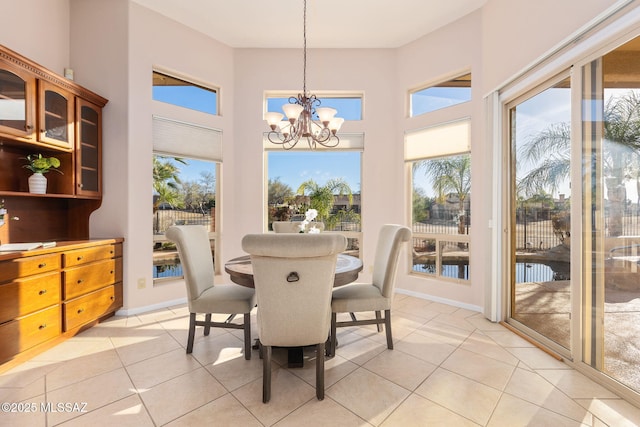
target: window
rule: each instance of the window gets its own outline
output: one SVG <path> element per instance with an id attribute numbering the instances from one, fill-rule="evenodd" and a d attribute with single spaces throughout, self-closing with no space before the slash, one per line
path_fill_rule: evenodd
<path id="1" fill-rule="evenodd" d="M 347 250 L 351 255 L 359 256 L 359 243 L 361 236 L 361 206 L 360 202 L 361 164 L 363 145 L 363 134 L 342 134 L 338 133 L 340 144 L 336 148 L 310 150 L 306 142 L 298 144 L 293 150 L 286 151 L 263 136 L 263 145 L 265 153 L 266 187 L 266 228 L 271 231 L 273 221 L 292 221 L 303 220 L 308 209 L 316 209 L 319 214 L 316 220 L 324 223 L 325 229 L 339 232 L 345 235 L 349 242 Z M 338 115 L 346 120 L 360 120 L 362 116 L 362 97 L 338 97 L 329 96 L 321 98 L 322 106 L 330 106 L 338 110 Z M 279 111 L 290 99 L 286 96 L 267 96 L 265 104 L 269 111 Z"/>
<path id="2" fill-rule="evenodd" d="M 175 246 L 164 237 L 165 230 L 172 225 L 185 224 L 207 225 L 214 255 L 219 244 L 215 219 L 220 207 L 216 200 L 219 169 L 217 162 L 222 161 L 222 140 L 220 131 L 200 125 L 153 116 L 153 143 L 154 149 L 153 172 L 153 249 L 154 253 L 153 270 L 154 284 L 170 279 L 183 276 Z M 215 271 L 220 271 L 220 260 L 214 256 Z"/>
<path id="3" fill-rule="evenodd" d="M 419 89 L 410 93 L 410 116 L 412 117 L 430 112 L 472 100 L 471 99 L 471 73 L 469 73 L 439 84 Z"/>
<path id="4" fill-rule="evenodd" d="M 361 151 L 333 151 L 267 151 L 266 156 L 268 167 L 268 191 L 267 206 L 269 231 L 273 221 L 294 221 L 303 220 L 308 209 L 316 209 L 319 214 L 316 220 L 324 223 L 326 230 L 343 232 L 349 240 L 348 252 L 358 257 L 361 226 L 360 182 L 361 172 Z"/>
<path id="5" fill-rule="evenodd" d="M 411 173 L 412 191 L 411 221 L 413 228 L 413 258 L 412 269 L 414 273 L 446 278 L 453 280 L 468 281 L 470 260 L 469 248 L 471 181 L 470 128 L 469 120 L 461 120 L 410 133 L 405 136 L 405 160 Z"/>
<path id="6" fill-rule="evenodd" d="M 183 80 L 179 78 L 155 71 L 153 71 L 153 94 L 152 99 L 158 101 L 215 115 L 218 115 L 218 92 L 217 90 Z"/>
<path id="7" fill-rule="evenodd" d="M 154 251 L 153 274 L 153 280 L 182 277 L 182 270 L 175 246 L 164 238 L 164 234 L 167 228 L 173 225 L 205 225 L 213 238 L 216 231 L 216 173 L 217 167 L 216 162 L 154 154 L 153 175 L 154 180 L 153 207 Z M 214 243 L 216 239 L 212 238 L 212 255 L 215 256 Z"/>
<path id="8" fill-rule="evenodd" d="M 318 106 L 326 107 L 330 107 L 334 108 L 338 111 L 337 116 L 347 120 L 355 121 L 362 120 L 362 96 L 346 97 L 336 97 L 328 96 L 318 98 L 321 104 Z M 282 112 L 282 106 L 289 103 L 289 96 L 269 96 L 266 103 L 267 111 L 275 111 Z M 314 114 L 314 120 L 318 119 L 317 115 Z"/>

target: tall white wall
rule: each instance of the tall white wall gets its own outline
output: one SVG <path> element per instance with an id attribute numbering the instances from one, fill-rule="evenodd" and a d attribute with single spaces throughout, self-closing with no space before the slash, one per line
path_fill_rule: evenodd
<path id="1" fill-rule="evenodd" d="M 234 141 L 233 116 L 234 95 L 233 50 L 201 34 L 131 2 L 129 28 L 129 67 L 128 71 L 129 99 L 129 173 L 131 178 L 127 186 L 128 217 L 130 229 L 128 236 L 130 255 L 128 259 L 129 286 L 127 308 L 143 307 L 185 297 L 184 285 L 180 283 L 153 286 L 151 277 L 152 253 L 152 179 L 151 175 L 152 155 L 152 114 L 179 119 L 188 112 L 179 107 L 171 107 L 152 101 L 152 72 L 154 65 L 178 72 L 185 76 L 220 88 L 221 116 L 188 114 L 189 120 L 205 126 L 223 130 L 223 152 L 230 151 Z M 138 289 L 137 284 L 142 277 L 148 285 L 143 289 Z"/>
<path id="2" fill-rule="evenodd" d="M 482 93 L 481 89 L 482 75 L 482 17 L 479 10 L 437 31 L 398 49 L 398 94 L 405 108 L 397 111 L 395 116 L 400 124 L 397 137 L 401 139 L 404 133 L 466 117 L 471 118 L 471 165 L 472 169 L 470 251 L 470 281 L 464 284 L 446 282 L 409 274 L 406 269 L 400 270 L 397 286 L 407 290 L 446 301 L 454 301 L 476 310 L 482 305 L 486 274 L 490 253 L 485 245 L 490 239 L 488 224 L 491 193 L 490 159 L 486 154 L 491 151 L 484 136 L 485 127 L 482 112 Z M 411 89 L 456 77 L 467 72 L 472 72 L 472 101 L 431 113 L 410 118 L 408 108 L 408 94 Z M 403 189 L 406 198 L 403 205 L 409 206 L 409 190 Z"/>
<path id="3" fill-rule="evenodd" d="M 70 25 L 69 0 L 0 0 L 0 13 L 2 20 L 0 27 L 0 44 L 34 61 L 60 75 L 64 75 L 64 68 L 70 66 Z"/>

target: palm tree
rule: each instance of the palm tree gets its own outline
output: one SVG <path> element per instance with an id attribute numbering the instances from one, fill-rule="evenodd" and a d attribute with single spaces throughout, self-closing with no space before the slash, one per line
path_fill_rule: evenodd
<path id="1" fill-rule="evenodd" d="M 330 214 L 335 201 L 335 196 L 342 196 L 347 195 L 351 205 L 353 200 L 352 191 L 348 183 L 341 178 L 329 180 L 323 187 L 312 180 L 305 181 L 298 188 L 297 193 L 301 195 L 307 195 L 309 198 L 309 208 L 316 209 L 318 213 L 317 217 L 318 221 L 324 222 L 327 229 L 333 229 L 339 217 Z"/>
<path id="2" fill-rule="evenodd" d="M 178 189 L 181 182 L 179 175 L 179 168 L 169 159 L 164 157 L 153 155 L 153 187 L 155 192 L 158 196 L 155 200 L 153 206 L 154 214 L 162 203 L 167 203 L 173 206 L 177 206 L 181 204 L 181 198 Z M 175 161 L 186 164 L 184 160 L 180 158 L 174 158 Z"/>
<path id="3" fill-rule="evenodd" d="M 458 226 L 458 234 L 465 234 L 465 203 L 471 191 L 471 160 L 469 154 L 461 154 L 463 155 L 452 156 L 444 158 L 424 160 L 414 164 L 414 172 L 418 170 L 424 170 L 425 175 L 430 178 L 439 203 L 443 203 L 447 195 L 452 193 L 457 195 L 459 205 Z"/>
<path id="4" fill-rule="evenodd" d="M 602 160 L 604 179 L 607 189 L 607 198 L 610 203 L 609 233 L 612 237 L 622 235 L 622 216 L 626 193 L 625 180 L 635 178 L 638 183 L 640 175 L 638 158 L 640 145 L 640 92 L 630 91 L 623 95 L 609 98 L 604 109 L 603 143 Z M 524 144 L 517 155 L 521 160 L 536 165 L 517 184 L 518 189 L 528 195 L 547 189 L 554 191 L 570 178 L 570 158 L 571 140 L 569 123 L 555 124 L 535 135 Z"/>

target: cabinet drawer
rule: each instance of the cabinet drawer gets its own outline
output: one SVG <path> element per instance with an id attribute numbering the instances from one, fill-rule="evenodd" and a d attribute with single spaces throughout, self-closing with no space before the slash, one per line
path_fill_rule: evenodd
<path id="1" fill-rule="evenodd" d="M 7 323 L 0 326 L 0 361 L 4 361 L 36 345 L 58 336 L 61 332 L 61 320 L 60 305 L 55 306 Z"/>
<path id="2" fill-rule="evenodd" d="M 119 287 L 113 285 L 64 303 L 64 330 L 68 331 L 89 322 L 97 319 L 108 313 L 113 312 L 122 305 L 122 298 Z"/>
<path id="3" fill-rule="evenodd" d="M 59 254 L 46 255 L 20 258 L 7 261 L 0 262 L 0 283 L 13 280 L 17 278 L 51 271 L 59 269 L 61 265 L 60 256 Z"/>
<path id="4" fill-rule="evenodd" d="M 121 280 L 122 270 L 122 258 L 101 261 L 79 267 L 63 270 L 64 295 L 64 299 L 67 300 L 114 283 Z"/>
<path id="5" fill-rule="evenodd" d="M 116 251 L 116 247 L 113 245 L 105 245 L 101 246 L 68 251 L 63 254 L 63 264 L 65 268 L 90 263 L 96 261 L 113 258 L 117 256 Z"/>
<path id="6" fill-rule="evenodd" d="M 40 275 L 32 276 L 22 279 L 16 279 L 15 281 L 0 285 L 0 323 L 37 311 L 60 302 L 60 275 L 57 271 Z"/>

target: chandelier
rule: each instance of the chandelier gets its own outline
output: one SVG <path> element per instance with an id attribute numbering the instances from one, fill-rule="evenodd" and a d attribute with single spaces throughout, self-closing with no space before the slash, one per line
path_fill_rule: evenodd
<path id="1" fill-rule="evenodd" d="M 302 139 L 306 139 L 310 149 L 316 149 L 317 145 L 330 148 L 338 146 L 340 140 L 336 134 L 344 121 L 341 117 L 334 117 L 337 112 L 334 108 L 320 107 L 321 101 L 313 94 L 309 95 L 306 86 L 306 44 L 306 0 L 304 0 L 303 31 L 304 48 L 303 53 L 303 91 L 295 97 L 290 97 L 288 102 L 282 108 L 288 120 L 282 120 L 284 115 L 278 112 L 268 112 L 263 115 L 271 130 L 268 134 L 268 138 L 271 143 L 282 145 L 285 150 L 292 149 Z M 318 117 L 318 121 L 313 119 L 315 113 Z"/>

